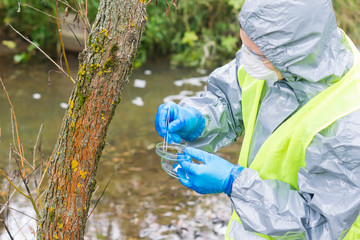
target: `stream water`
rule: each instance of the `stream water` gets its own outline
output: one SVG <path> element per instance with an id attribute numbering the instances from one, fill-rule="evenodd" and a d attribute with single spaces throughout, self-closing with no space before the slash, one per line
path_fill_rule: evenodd
<path id="1" fill-rule="evenodd" d="M 158 136 L 154 127 L 154 120 L 157 108 L 162 102 L 171 100 L 176 102 L 183 97 L 196 95 L 205 89 L 206 76 L 191 69 L 171 69 L 165 62 L 154 62 L 134 71 L 122 95 L 122 102 L 118 107 L 108 132 L 106 144 L 98 169 L 97 180 L 99 186 L 92 199 L 92 208 L 100 196 L 115 168 L 121 164 L 120 170 L 116 171 L 103 196 L 88 221 L 86 239 L 222 239 L 231 213 L 229 201 L 225 195 L 200 195 L 183 187 L 178 180 L 169 176 L 161 169 L 160 160 L 154 150 L 155 143 L 163 140 Z M 11 56 L 0 58 L 0 75 L 4 81 L 15 109 L 21 142 L 27 159 L 32 163 L 33 156 L 31 150 L 35 145 L 40 126 L 44 124 L 41 141 L 42 155 L 37 152 L 37 159 L 49 157 L 57 139 L 61 123 L 73 84 L 61 74 L 53 71 L 55 67 L 46 59 L 34 58 L 31 63 L 24 65 L 13 64 Z M 21 213 L 36 216 L 30 203 L 19 194 L 15 194 L 10 203 L 12 211 L 1 215 L 15 239 L 34 239 L 35 221 Z M 9 162 L 9 153 L 10 145 L 14 145 L 12 138 L 10 108 L 2 88 L 0 94 L 0 126 L 1 130 L 0 155 L 0 168 L 11 176 L 17 174 L 14 171 L 16 163 L 14 159 Z M 218 153 L 223 157 L 235 163 L 239 151 L 240 143 L 235 143 Z M 71 72 L 75 77 L 78 68 L 76 57 L 71 56 Z M 10 239 L 2 224 L 0 224 L 0 240 Z M 1 192 L 8 192 L 5 179 L 1 176 Z"/>

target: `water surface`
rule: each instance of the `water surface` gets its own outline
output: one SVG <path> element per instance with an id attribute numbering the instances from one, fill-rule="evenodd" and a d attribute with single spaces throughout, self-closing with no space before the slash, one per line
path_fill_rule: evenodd
<path id="1" fill-rule="evenodd" d="M 158 105 L 170 100 L 177 102 L 183 97 L 198 95 L 204 90 L 205 84 L 204 74 L 199 73 L 192 69 L 171 69 L 165 62 L 154 62 L 135 70 L 122 95 L 122 101 L 118 107 L 108 132 L 105 148 L 98 169 L 97 179 L 99 187 L 92 199 L 93 207 L 101 194 L 115 168 L 121 166 L 119 171 L 115 173 L 106 191 L 89 220 L 87 226 L 87 239 L 221 239 L 231 213 L 230 204 L 225 194 L 215 195 L 200 195 L 183 187 L 178 180 L 170 177 L 161 169 L 160 160 L 154 150 L 155 143 L 163 140 L 157 135 L 154 126 L 154 119 Z M 0 61 L 0 72 L 15 108 L 20 136 L 27 159 L 32 163 L 32 149 L 36 141 L 40 126 L 44 124 L 41 143 L 42 155 L 37 152 L 37 162 L 40 158 L 47 159 L 50 155 L 55 144 L 68 99 L 74 85 L 62 75 L 51 70 L 57 70 L 48 60 L 40 58 L 33 59 L 29 65 L 19 65 L 13 64 L 11 57 L 3 57 Z M 0 155 L 0 168 L 7 171 L 10 175 L 14 175 L 15 160 L 9 161 L 9 147 L 13 144 L 11 127 L 10 108 L 3 91 L 0 91 L 0 124 L 1 132 Z M 13 210 L 6 219 L 8 227 L 16 239 L 34 239 L 32 232 L 36 225 L 33 220 Z M 20 194 L 15 194 L 11 202 L 11 206 L 32 216 L 36 215 L 29 204 Z M 220 152 L 221 156 L 235 163 L 239 149 L 239 143 L 235 143 Z M 72 75 L 76 76 L 77 68 L 77 57 L 71 56 Z M 0 224 L 0 239 L 8 239 L 8 234 Z M 4 187 L 6 182 L 1 176 L 2 190 L 8 191 Z M 15 224 L 11 213 L 17 221 Z M 23 227 L 21 233 L 18 226 Z"/>

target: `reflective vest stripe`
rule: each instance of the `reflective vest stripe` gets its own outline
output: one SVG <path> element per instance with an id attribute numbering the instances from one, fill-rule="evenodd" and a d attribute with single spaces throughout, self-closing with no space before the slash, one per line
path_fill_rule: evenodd
<path id="1" fill-rule="evenodd" d="M 248 75 L 245 71 L 241 65 L 241 67 L 238 72 L 238 77 L 241 88 L 243 92 L 242 101 L 242 108 L 243 116 L 248 116 L 243 120 L 244 124 L 245 133 L 240 153 L 240 159 L 242 159 L 241 163 L 238 163 L 242 166 L 248 166 L 248 162 L 247 162 L 252 138 L 254 129 L 261 95 L 265 80 L 256 80 Z M 246 93 L 252 93 L 250 94 L 243 94 Z"/>

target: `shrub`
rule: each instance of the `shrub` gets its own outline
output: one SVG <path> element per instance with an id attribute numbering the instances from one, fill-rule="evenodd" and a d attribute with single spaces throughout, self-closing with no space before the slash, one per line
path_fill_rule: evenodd
<path id="1" fill-rule="evenodd" d="M 171 5 L 172 1 L 168 0 L 170 7 L 166 16 L 166 0 L 158 0 L 158 5 L 150 4 L 148 8 L 148 19 L 147 28 L 142 38 L 142 43 L 135 66 L 138 66 L 152 58 L 166 58 L 174 65 L 180 65 L 207 68 L 222 64 L 233 58 L 235 53 L 240 46 L 239 29 L 237 21 L 237 15 L 244 0 L 202 0 L 196 1 L 180 0 L 177 8 Z M 28 0 L 26 6 L 22 3 L 19 14 L 19 2 L 12 0 L 0 0 L 0 22 L 12 24 L 25 35 L 37 42 L 44 48 L 53 48 L 58 38 L 56 21 L 46 15 L 27 6 L 28 5 L 55 16 L 55 0 Z M 340 27 L 359 45 L 360 41 L 360 0 L 334 0 L 333 4 Z M 88 11 L 89 19 L 93 20 L 96 14 L 99 0 L 88 0 Z M 72 0 L 72 5 L 80 5 L 82 0 Z M 62 12 L 65 8 L 64 4 L 60 4 Z"/>

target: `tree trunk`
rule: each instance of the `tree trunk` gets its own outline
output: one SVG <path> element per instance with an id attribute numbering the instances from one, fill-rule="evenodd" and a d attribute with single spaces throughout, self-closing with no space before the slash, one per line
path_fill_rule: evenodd
<path id="1" fill-rule="evenodd" d="M 146 22 L 146 0 L 102 0 L 88 40 L 88 48 L 81 53 L 79 59 L 79 70 L 76 84 L 69 100 L 69 106 L 65 114 L 59 136 L 51 162 L 49 185 L 46 195 L 45 204 L 38 228 L 38 239 L 83 239 L 90 205 L 90 200 L 96 184 L 95 177 L 99 160 L 104 147 L 107 130 L 117 105 L 121 100 L 120 95 L 132 71 L 132 66 Z"/>

